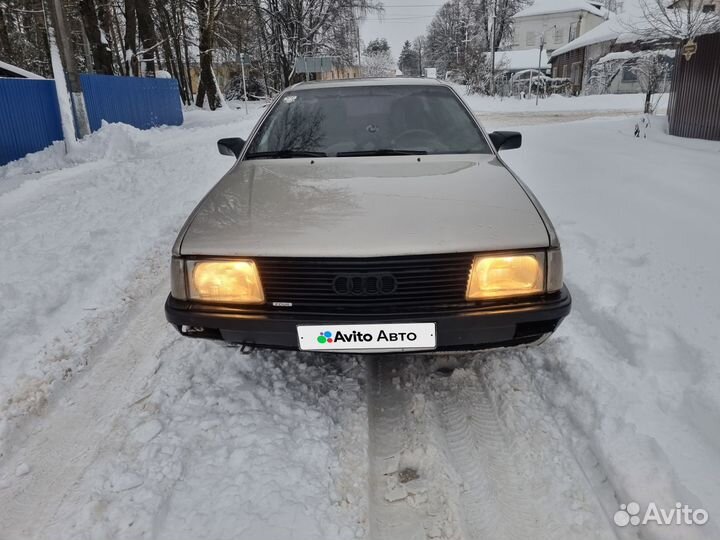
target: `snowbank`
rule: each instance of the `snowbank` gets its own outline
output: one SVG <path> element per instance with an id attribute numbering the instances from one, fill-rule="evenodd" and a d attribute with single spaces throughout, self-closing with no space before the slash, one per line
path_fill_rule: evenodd
<path id="1" fill-rule="evenodd" d="M 184 127 L 166 127 L 143 131 L 121 124 L 108 125 L 80 142 L 72 153 L 65 157 L 61 143 L 0 168 L 0 250 L 4 257 L 0 270 L 0 296 L 4 301 L 0 319 L 0 436 L 9 419 L 42 407 L 52 386 L 92 361 L 84 350 L 116 324 L 133 294 L 127 290 L 138 268 L 157 251 L 169 252 L 173 236 L 195 204 L 232 164 L 232 160 L 217 153 L 216 139 L 228 136 L 247 136 L 261 110 L 256 108 L 250 118 L 237 111 L 226 111 L 217 116 L 201 111 L 189 114 Z M 81 328 L 84 320 L 103 321 L 103 328 Z"/>
<path id="2" fill-rule="evenodd" d="M 570 97 L 554 95 L 540 100 L 537 106 L 534 99 L 522 99 L 518 97 L 500 98 L 476 94 L 467 94 L 465 86 L 455 85 L 456 89 L 463 97 L 473 111 L 484 113 L 508 113 L 512 112 L 535 113 L 561 112 L 599 111 L 606 113 L 614 111 L 623 112 L 643 112 L 644 94 L 612 94 Z M 660 101 L 659 110 L 666 108 L 668 96 L 664 94 Z"/>
<path id="3" fill-rule="evenodd" d="M 707 473 L 720 467 L 720 332 L 720 316 L 715 299 L 720 298 L 720 282 L 715 278 L 720 260 L 713 247 L 720 244 L 718 221 L 720 143 L 676 138 L 665 134 L 664 119 L 655 118 L 646 138 L 633 138 L 635 120 L 589 120 L 551 128 L 536 126 L 523 128 L 523 148 L 504 156 L 535 192 L 555 222 L 563 247 L 567 283 L 573 295 L 573 314 L 543 351 L 531 351 L 521 359 L 535 375 L 542 395 L 557 408 L 558 419 L 581 445 L 577 451 L 600 463 L 620 503 L 629 500 L 654 501 L 669 508 L 678 501 L 706 509 L 711 516 L 720 514 L 720 496 L 715 475 Z M 682 538 L 715 537 L 716 527 L 683 530 Z M 658 538 L 677 537 L 677 530 L 658 528 L 651 533 Z"/>

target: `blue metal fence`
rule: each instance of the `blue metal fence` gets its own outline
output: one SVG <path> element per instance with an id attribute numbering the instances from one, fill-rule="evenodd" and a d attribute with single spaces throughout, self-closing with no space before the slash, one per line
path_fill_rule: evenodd
<path id="1" fill-rule="evenodd" d="M 83 74 L 81 79 L 91 130 L 96 131 L 101 127 L 102 121 L 127 123 L 142 130 L 161 125 L 180 125 L 184 122 L 177 80 L 171 79 L 141 78 Z M 54 141 L 63 139 L 62 129 L 54 82 L 50 80 L 37 80 L 0 78 L 0 166 L 46 147 Z"/>
<path id="2" fill-rule="evenodd" d="M 183 119 L 178 83 L 173 79 L 142 78 L 84 74 L 80 76 L 91 129 L 94 131 L 99 129 L 103 120 L 110 123 L 120 122 L 132 125 L 140 129 L 146 129 L 161 125 L 182 125 Z"/>
<path id="3" fill-rule="evenodd" d="M 54 142 L 63 138 L 59 109 L 53 80 L 35 80 L 8 78 L 0 78 L 0 166 L 24 156 L 29 153 L 41 150 Z"/>

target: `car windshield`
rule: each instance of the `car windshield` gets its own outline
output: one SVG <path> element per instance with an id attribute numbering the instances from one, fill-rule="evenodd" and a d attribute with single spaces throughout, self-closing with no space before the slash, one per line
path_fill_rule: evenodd
<path id="1" fill-rule="evenodd" d="M 246 159 L 338 156 L 491 153 L 486 140 L 469 113 L 455 94 L 448 88 L 442 86 L 418 85 L 390 85 L 386 86 L 360 86 L 305 89 L 289 92 L 283 95 L 265 120 L 248 148 Z"/>

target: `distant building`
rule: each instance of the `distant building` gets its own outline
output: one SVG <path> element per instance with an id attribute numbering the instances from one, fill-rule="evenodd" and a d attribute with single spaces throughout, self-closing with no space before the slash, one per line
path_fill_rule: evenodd
<path id="1" fill-rule="evenodd" d="M 9 78 L 39 79 L 44 79 L 44 77 L 31 72 L 25 70 L 18 67 L 2 61 L 0 61 L 0 77 Z"/>
<path id="2" fill-rule="evenodd" d="M 355 65 L 344 65 L 341 64 L 334 66 L 332 70 L 322 73 L 319 80 L 327 80 L 342 79 L 357 78 L 361 77 L 361 68 Z"/>
<path id="3" fill-rule="evenodd" d="M 702 11 L 706 13 L 720 13 L 720 0 L 704 0 L 703 3 Z M 668 8 L 688 8 L 688 0 L 676 0 L 669 3 Z M 694 3 L 694 6 L 697 6 L 697 3 Z"/>
<path id="4" fill-rule="evenodd" d="M 637 93 L 642 91 L 634 65 L 645 55 L 652 52 L 659 53 L 664 61 L 671 65 L 676 54 L 669 40 L 651 40 L 640 36 L 629 30 L 629 24 L 620 19 L 617 15 L 611 13 L 606 21 L 585 34 L 551 52 L 552 77 L 569 78 L 571 83 L 571 89 L 574 94 L 615 93 Z M 671 82 L 669 76 L 659 91 L 667 91 Z"/>
<path id="5" fill-rule="evenodd" d="M 501 71 L 511 75 L 530 70 L 537 72 L 539 68 L 543 74 L 548 74 L 551 67 L 548 58 L 548 52 L 544 49 L 535 48 L 533 49 L 502 51 L 495 51 L 495 67 L 496 71 Z M 486 53 L 489 57 L 489 53 Z"/>
<path id="6" fill-rule="evenodd" d="M 604 22 L 608 14 L 602 2 L 591 0 L 536 0 L 533 4 L 517 13 L 513 18 L 513 39 L 512 50 L 525 50 L 538 49 L 543 44 L 544 48 L 551 52 L 593 29 Z"/>
<path id="7" fill-rule="evenodd" d="M 360 77 L 360 68 L 356 66 L 345 65 L 339 57 L 327 56 L 316 56 L 312 57 L 298 57 L 295 61 L 295 72 L 306 74 L 310 80 L 327 80 L 356 78 Z"/>

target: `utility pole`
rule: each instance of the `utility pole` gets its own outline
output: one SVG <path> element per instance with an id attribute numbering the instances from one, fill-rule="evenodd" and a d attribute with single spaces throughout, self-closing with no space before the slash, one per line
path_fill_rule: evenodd
<path id="1" fill-rule="evenodd" d="M 419 65 L 420 77 L 423 77 L 422 53 L 422 40 L 418 38 L 417 43 L 418 47 Z"/>
<path id="2" fill-rule="evenodd" d="M 58 49 L 65 73 L 54 73 L 57 85 L 59 76 L 65 79 L 69 88 L 74 112 L 74 119 L 78 134 L 82 138 L 90 134 L 90 130 L 84 98 L 71 43 L 65 10 L 61 0 L 49 0 L 50 23 L 55 39 L 51 41 L 51 56 L 54 48 Z"/>
<path id="3" fill-rule="evenodd" d="M 545 33 L 552 29 L 556 29 L 558 26 L 554 25 L 549 28 L 541 33 L 540 48 L 539 53 L 538 68 L 537 77 L 536 100 L 536 107 L 539 103 L 540 79 L 542 62 L 542 56 L 543 50 L 545 43 Z"/>
<path id="4" fill-rule="evenodd" d="M 246 84 L 245 65 L 246 59 L 247 57 L 245 52 L 240 54 L 242 76 L 243 88 L 244 96 L 245 108 L 246 116 L 248 113 L 248 97 Z"/>
<path id="5" fill-rule="evenodd" d="M 357 11 L 353 8 L 353 20 L 355 24 L 355 34 L 358 59 L 358 76 L 363 77 L 362 71 L 361 52 L 361 45 L 359 29 L 359 15 Z"/>
<path id="6" fill-rule="evenodd" d="M 493 1 L 493 12 L 491 18 L 491 40 L 490 44 L 491 50 L 491 70 L 490 93 L 493 96 L 495 96 L 495 29 L 497 5 L 497 0 Z"/>
<path id="7" fill-rule="evenodd" d="M 539 54 L 538 67 L 537 77 L 536 100 L 536 107 L 539 103 L 540 79 L 540 73 L 542 61 L 542 54 L 544 46 L 545 38 L 544 31 L 541 35 Z"/>

